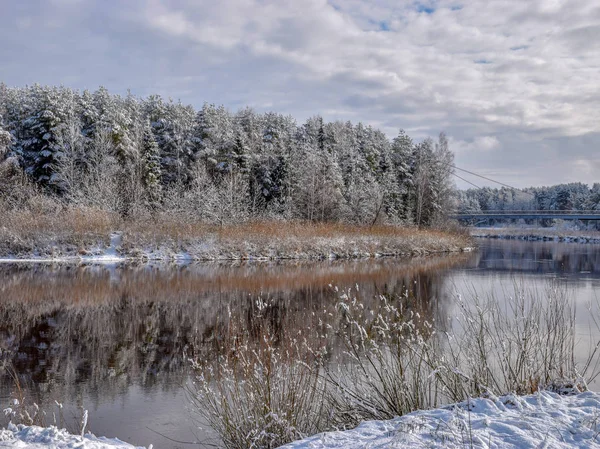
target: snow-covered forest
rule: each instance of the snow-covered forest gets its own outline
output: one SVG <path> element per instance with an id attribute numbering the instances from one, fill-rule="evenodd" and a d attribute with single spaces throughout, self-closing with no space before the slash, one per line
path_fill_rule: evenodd
<path id="1" fill-rule="evenodd" d="M 102 87 L 94 92 L 36 85 L 23 88 L 12 88 L 0 83 L 0 207 L 6 210 L 26 207 L 29 196 L 41 194 L 64 205 L 105 210 L 127 218 L 142 215 L 165 214 L 217 224 L 238 223 L 254 219 L 300 219 L 314 221 L 340 221 L 353 224 L 392 223 L 431 225 L 440 218 L 452 199 L 453 185 L 451 180 L 453 156 L 443 132 L 438 138 L 415 142 L 402 130 L 392 141 L 382 132 L 362 123 L 326 122 L 318 115 L 299 125 L 293 117 L 275 113 L 258 113 L 247 107 L 234 113 L 221 106 L 206 104 L 200 109 L 154 95 L 144 98 L 114 95 Z"/>
<path id="2" fill-rule="evenodd" d="M 600 183 L 594 183 L 592 187 L 582 183 L 570 183 L 551 186 L 525 188 L 521 190 L 510 189 L 505 187 L 499 189 L 486 187 L 479 189 L 471 189 L 457 192 L 459 211 L 464 212 L 475 212 L 493 210 L 600 210 Z"/>

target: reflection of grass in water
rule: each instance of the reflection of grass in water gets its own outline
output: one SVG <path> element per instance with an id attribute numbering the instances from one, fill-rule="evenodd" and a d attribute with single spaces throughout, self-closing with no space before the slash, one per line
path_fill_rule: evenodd
<path id="1" fill-rule="evenodd" d="M 354 285 L 357 278 L 367 304 L 381 292 L 392 295 L 411 287 L 429 297 L 439 294 L 440 280 L 436 273 L 464 260 L 465 254 L 447 257 L 430 257 L 408 260 L 379 260 L 366 263 L 333 261 L 314 263 L 286 262 L 271 264 L 205 264 L 165 270 L 136 267 L 112 269 L 93 267 L 76 268 L 58 265 L 41 268 L 37 265 L 30 268 L 1 266 L 2 280 L 0 302 L 0 344 L 5 358 L 12 359 L 18 372 L 27 375 L 30 392 L 33 388 L 45 391 L 41 398 L 45 408 L 51 408 L 54 400 L 67 403 L 80 396 L 96 398 L 100 390 L 103 398 L 114 399 L 135 382 L 146 388 L 171 388 L 185 381 L 186 354 L 211 359 L 222 340 L 222 332 L 231 314 L 245 319 L 248 326 L 254 319 L 258 302 L 268 303 L 271 332 L 280 340 L 286 332 L 292 334 L 314 328 L 319 321 L 336 328 L 339 321 L 334 309 L 335 295 L 327 284 Z M 5 396 L 9 384 L 4 384 L 0 389 Z M 433 305 L 422 314 L 435 312 Z M 257 340 L 261 336 L 255 331 L 251 335 Z"/>
<path id="2" fill-rule="evenodd" d="M 399 278 L 408 278 L 449 269 L 465 262 L 470 256 L 466 254 L 444 256 L 434 256 L 406 259 L 384 259 L 369 261 L 286 262 L 268 263 L 198 264 L 180 268 L 122 267 L 114 271 L 100 267 L 83 267 L 77 268 L 59 265 L 47 267 L 36 266 L 32 269 L 20 266 L 0 266 L 0 274 L 3 278 L 1 307 L 14 302 L 26 302 L 32 306 L 45 304 L 49 301 L 57 301 L 69 307 L 86 307 L 95 305 L 117 303 L 124 297 L 129 301 L 184 301 L 198 297 L 198 293 L 205 292 L 219 293 L 240 291 L 254 293 L 296 290 L 309 287 L 322 288 L 331 284 L 345 286 L 366 283 L 382 283 Z M 31 308 L 31 313 L 36 314 L 36 308 Z"/>
<path id="3" fill-rule="evenodd" d="M 353 426 L 365 419 L 387 419 L 416 410 L 474 397 L 512 392 L 525 395 L 546 387 L 561 393 L 586 389 L 585 379 L 597 377 L 599 355 L 596 348 L 590 347 L 590 357 L 584 365 L 578 365 L 574 355 L 576 346 L 574 304 L 564 289 L 552 284 L 546 291 L 530 291 L 516 284 L 514 295 L 504 298 L 492 296 L 483 300 L 472 294 L 468 302 L 457 300 L 458 317 L 451 332 L 438 332 L 435 325 L 419 313 L 415 298 L 409 296 L 380 297 L 368 306 L 351 291 L 342 293 L 334 313 L 339 321 L 335 327 L 322 323 L 306 323 L 310 334 L 281 333 L 276 345 L 272 342 L 271 328 L 259 324 L 264 317 L 260 308 L 249 323 L 258 327 L 259 339 L 251 338 L 252 332 L 244 326 L 248 321 L 232 316 L 226 333 L 217 359 L 196 363 L 195 367 L 199 374 L 192 400 L 202 418 L 215 428 L 228 448 L 245 447 L 271 448 L 306 435 L 329 429 Z M 344 342 L 345 352 L 331 359 L 331 341 L 339 338 Z M 301 389 L 295 382 L 302 379 Z"/>

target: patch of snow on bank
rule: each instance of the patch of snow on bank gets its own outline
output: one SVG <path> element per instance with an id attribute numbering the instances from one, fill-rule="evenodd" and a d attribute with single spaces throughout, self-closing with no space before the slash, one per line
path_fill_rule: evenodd
<path id="1" fill-rule="evenodd" d="M 325 449 L 342 448 L 346 449 L 439 448 L 533 449 L 600 448 L 600 395 L 592 392 L 586 392 L 571 396 L 563 396 L 549 392 L 541 392 L 533 395 L 519 397 L 511 395 L 487 399 L 481 398 L 438 409 L 413 412 L 405 416 L 386 421 L 369 421 L 363 423 L 353 430 L 323 433 L 283 446 L 279 449 Z"/>
<path id="2" fill-rule="evenodd" d="M 19 426 L 9 425 L 8 429 L 0 429 L 0 448 L 17 449 L 25 448 L 32 449 L 140 449 L 144 448 L 132 446 L 117 439 L 110 439 L 102 437 L 96 437 L 89 433 L 82 437 L 70 434 L 64 430 L 60 430 L 53 426 L 45 428 L 34 426 Z"/>
<path id="3" fill-rule="evenodd" d="M 107 263 L 122 262 L 126 260 L 124 256 L 118 255 L 117 248 L 121 246 L 122 242 L 122 234 L 119 232 L 115 232 L 110 235 L 110 245 L 101 255 L 83 256 L 81 257 L 81 261 L 85 263 L 93 262 L 96 263 Z"/>
<path id="4" fill-rule="evenodd" d="M 19 257 L 8 257 L 0 258 L 0 263 L 73 263 L 96 264 L 113 264 L 127 261 L 126 257 L 119 255 L 117 249 L 122 245 L 122 234 L 119 232 L 115 232 L 110 235 L 110 246 L 105 250 L 99 249 L 92 255 L 81 256 L 77 255 L 69 256 L 47 257 L 48 256 L 17 258 Z"/>

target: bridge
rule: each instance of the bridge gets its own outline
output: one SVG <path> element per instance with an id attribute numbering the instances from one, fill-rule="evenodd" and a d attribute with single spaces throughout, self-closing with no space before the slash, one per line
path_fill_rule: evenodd
<path id="1" fill-rule="evenodd" d="M 462 221 L 474 223 L 476 225 L 494 220 L 555 220 L 553 219 L 566 220 L 600 221 L 600 210 L 487 210 L 478 212 L 460 212 L 448 213 L 448 217 Z M 471 171 L 460 168 L 451 163 L 446 165 L 453 169 L 470 174 L 510 189 L 513 191 L 529 195 L 532 199 L 536 199 L 535 193 L 530 192 L 513 187 L 509 185 Z M 451 173 L 456 177 L 478 189 L 482 189 L 479 186 L 460 176 L 453 171 Z"/>
<path id="2" fill-rule="evenodd" d="M 498 220 L 516 220 L 520 219 L 529 220 L 554 219 L 567 220 L 585 220 L 600 221 L 600 211 L 594 210 L 573 211 L 569 210 L 565 211 L 559 210 L 552 211 L 548 210 L 543 211 L 525 210 L 506 210 L 502 211 L 496 210 L 491 210 L 480 212 L 469 212 L 450 214 L 448 217 L 462 221 L 475 221 Z"/>

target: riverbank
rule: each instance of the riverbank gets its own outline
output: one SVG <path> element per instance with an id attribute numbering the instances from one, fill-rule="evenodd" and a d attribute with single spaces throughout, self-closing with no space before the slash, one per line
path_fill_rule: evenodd
<path id="1" fill-rule="evenodd" d="M 478 238 L 517 240 L 536 241 L 553 241 L 573 243 L 600 243 L 600 231 L 584 231 L 567 229 L 545 228 L 470 228 L 471 236 Z"/>
<path id="2" fill-rule="evenodd" d="M 572 396 L 564 396 L 546 391 L 526 396 L 507 396 L 476 399 L 432 410 L 418 411 L 388 421 L 366 421 L 353 430 L 322 433 L 281 447 L 281 449 L 330 449 L 342 447 L 346 449 L 373 448 L 384 449 L 400 447 L 408 449 L 417 448 L 453 448 L 478 447 L 510 449 L 535 448 L 600 448 L 600 395 L 592 392 L 579 393 Z"/>
<path id="3" fill-rule="evenodd" d="M 145 449 L 142 447 L 136 447 L 127 443 L 123 442 L 116 438 L 110 439 L 103 437 L 96 437 L 89 433 L 83 436 L 79 435 L 73 435 L 64 430 L 59 429 L 53 426 L 46 427 L 30 426 L 17 426 L 11 425 L 6 429 L 0 429 L 0 447 L 8 449 L 26 448 L 31 449 L 139 449 Z"/>
<path id="4" fill-rule="evenodd" d="M 600 394 L 592 392 L 575 393 L 569 396 L 547 391 L 542 391 L 535 394 L 524 396 L 509 395 L 500 397 L 479 398 L 431 410 L 421 410 L 390 420 L 364 422 L 354 429 L 322 433 L 284 445 L 279 449 L 331 449 L 336 448 L 357 449 L 367 447 L 382 449 L 401 447 L 409 449 L 426 447 L 445 448 L 483 447 L 509 449 L 549 447 L 554 448 L 585 448 L 600 447 L 600 421 L 597 414 L 600 409 Z M 26 447 L 32 449 L 140 449 L 116 439 L 109 439 L 92 435 L 76 436 L 52 426 L 45 428 L 34 426 L 11 426 L 0 431 L 0 446 L 9 449 Z"/>
<path id="5" fill-rule="evenodd" d="M 369 227 L 350 226 L 332 223 L 317 223 L 281 221 L 257 222 L 226 226 L 207 225 L 202 223 L 181 221 L 165 216 L 127 221 L 99 212 L 83 213 L 79 210 L 67 210 L 62 214 L 38 217 L 29 212 L 13 213 L 0 226 L 0 259 L 7 261 L 58 261 L 83 263 L 163 260 L 167 261 L 218 260 L 332 259 L 367 258 L 389 256 L 407 256 L 466 251 L 473 246 L 472 238 L 466 233 L 378 225 Z"/>

